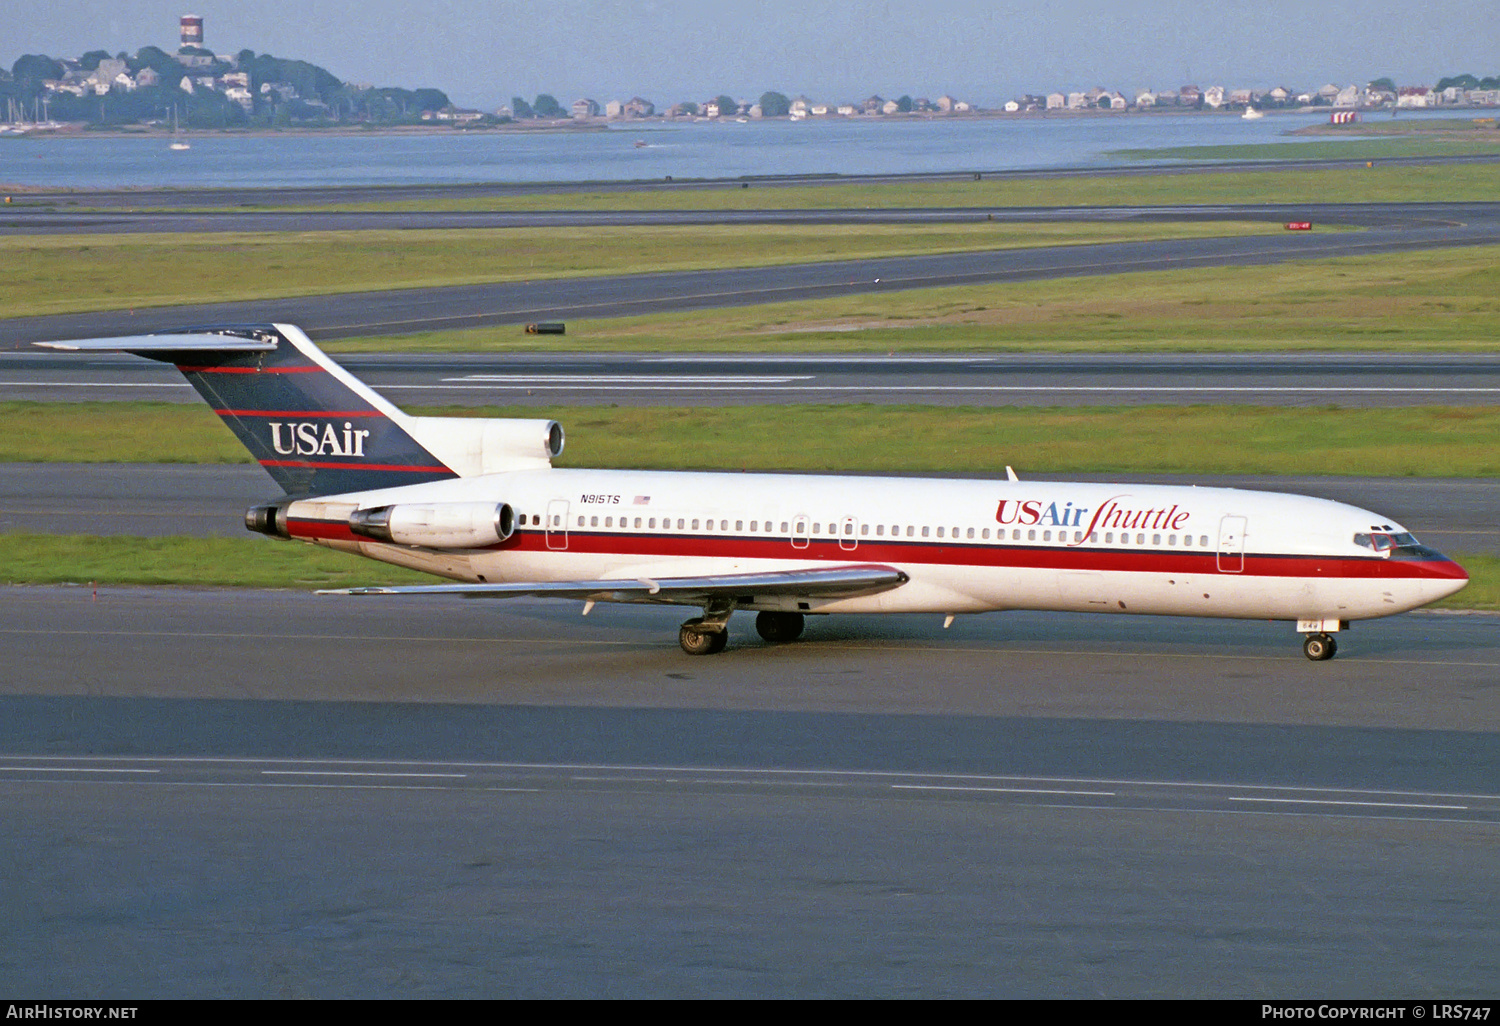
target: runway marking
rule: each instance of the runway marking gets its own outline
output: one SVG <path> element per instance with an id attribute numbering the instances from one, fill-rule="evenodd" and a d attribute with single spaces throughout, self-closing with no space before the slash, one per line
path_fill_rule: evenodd
<path id="1" fill-rule="evenodd" d="M 1005 793 L 1095 796 L 1114 797 L 1118 793 L 1107 791 L 1058 790 L 1045 789 L 944 785 L 891 784 L 891 790 L 900 790 Z"/>
<path id="2" fill-rule="evenodd" d="M 155 383 L 143 382 L 121 383 L 93 382 L 54 382 L 32 381 L 0 381 L 0 387 L 13 387 L 32 388 L 36 387 L 59 388 L 189 388 L 193 387 L 186 382 L 169 382 Z"/>
<path id="3" fill-rule="evenodd" d="M 1419 803 L 1407 803 L 1360 801 L 1325 799 L 1299 799 L 1276 797 L 1243 797 L 1229 796 L 1226 800 L 1240 802 L 1258 802 L 1288 804 L 1345 806 L 1359 806 L 1469 811 L 1471 807 L 1462 805 L 1439 805 Z"/>
<path id="4" fill-rule="evenodd" d="M 691 384 L 717 385 L 723 382 L 723 376 L 659 375 L 496 375 L 472 374 L 457 378 L 442 378 L 442 382 L 465 382 L 519 384 L 544 383 L 585 384 L 589 387 L 613 387 L 622 385 Z M 751 376 L 736 376 L 735 381 L 747 384 L 783 384 L 791 382 L 812 380 L 814 375 Z"/>
<path id="5" fill-rule="evenodd" d="M 457 773 L 407 772 L 309 770 L 262 770 L 260 774 L 268 776 L 322 776 L 345 777 L 386 777 L 467 779 L 468 774 Z"/>
<path id="6" fill-rule="evenodd" d="M 156 769 L 122 768 L 53 767 L 29 766 L 0 766 L 0 772 L 35 772 L 58 773 L 119 773 L 142 774 L 158 774 L 162 771 Z"/>

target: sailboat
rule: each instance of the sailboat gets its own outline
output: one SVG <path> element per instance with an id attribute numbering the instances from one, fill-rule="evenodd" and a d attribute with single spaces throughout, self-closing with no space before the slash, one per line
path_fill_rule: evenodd
<path id="1" fill-rule="evenodd" d="M 169 144 L 169 149 L 176 151 L 185 151 L 191 148 L 189 143 L 184 139 L 178 138 L 177 108 L 173 106 L 172 136 L 172 140 Z"/>

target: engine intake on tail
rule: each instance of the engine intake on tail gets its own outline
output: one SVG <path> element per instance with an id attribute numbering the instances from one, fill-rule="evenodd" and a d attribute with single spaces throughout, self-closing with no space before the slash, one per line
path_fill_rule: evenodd
<path id="1" fill-rule="evenodd" d="M 349 515 L 349 526 L 352 533 L 381 542 L 435 548 L 484 548 L 506 541 L 514 531 L 516 517 L 508 503 L 474 503 L 401 504 L 357 510 Z"/>

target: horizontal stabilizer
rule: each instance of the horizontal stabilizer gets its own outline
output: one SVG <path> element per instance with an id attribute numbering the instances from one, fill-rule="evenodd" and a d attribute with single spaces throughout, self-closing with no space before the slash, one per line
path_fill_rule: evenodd
<path id="1" fill-rule="evenodd" d="M 540 582 L 472 583 L 323 590 L 319 594 L 356 595 L 459 595 L 472 598 L 500 598 L 526 596 L 570 598 L 598 601 L 693 603 L 715 597 L 742 595 L 770 596 L 841 597 L 872 594 L 898 587 L 910 579 L 904 572 L 884 565 L 855 565 L 804 570 L 654 579 L 650 578 Z"/>
<path id="2" fill-rule="evenodd" d="M 215 351 L 220 352 L 259 352 L 275 350 L 278 346 L 274 339 L 250 338 L 232 335 L 201 333 L 174 333 L 170 334 L 125 336 L 68 341 L 31 343 L 37 347 L 68 351 L 173 352 Z"/>

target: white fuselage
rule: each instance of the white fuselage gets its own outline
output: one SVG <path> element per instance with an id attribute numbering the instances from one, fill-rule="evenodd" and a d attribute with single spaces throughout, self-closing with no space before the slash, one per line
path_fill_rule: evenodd
<path id="1" fill-rule="evenodd" d="M 1232 489 L 1172 486 L 876 477 L 540 469 L 463 478 L 299 501 L 287 511 L 292 535 L 459 580 L 492 582 L 633 579 L 750 573 L 875 563 L 906 572 L 909 582 L 879 594 L 831 599 L 776 595 L 743 595 L 737 608 L 822 612 L 975 612 L 1006 609 L 1043 609 L 1340 622 L 1389 615 L 1424 605 L 1459 590 L 1468 580 L 1460 567 L 1427 549 L 1415 556 L 1359 545 L 1356 534 L 1404 534 L 1402 526 L 1358 507 L 1310 497 Z M 499 545 L 469 550 L 410 547 L 368 541 L 342 528 L 351 510 L 406 503 L 478 502 L 507 502 L 518 515 L 516 533 Z"/>

